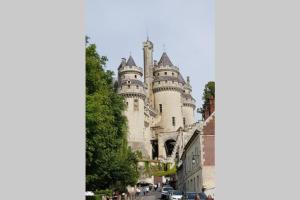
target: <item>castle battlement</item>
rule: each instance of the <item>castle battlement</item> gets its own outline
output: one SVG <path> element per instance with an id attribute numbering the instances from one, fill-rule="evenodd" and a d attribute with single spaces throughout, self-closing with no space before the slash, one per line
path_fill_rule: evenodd
<path id="1" fill-rule="evenodd" d="M 121 75 L 125 73 L 136 73 L 140 75 L 141 76 L 143 76 L 143 68 L 136 66 L 128 66 L 124 65 L 126 66 L 121 67 L 118 69 L 120 74 Z"/>
<path id="2" fill-rule="evenodd" d="M 167 71 L 172 71 L 178 73 L 179 73 L 179 68 L 175 66 L 164 65 L 166 66 L 160 65 L 161 66 L 156 65 L 155 67 L 154 65 L 153 72 L 158 73 L 156 72 Z"/>

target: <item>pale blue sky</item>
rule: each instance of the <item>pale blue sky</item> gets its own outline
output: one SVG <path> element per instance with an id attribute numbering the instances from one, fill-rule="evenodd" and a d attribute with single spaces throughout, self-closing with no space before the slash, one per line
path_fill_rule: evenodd
<path id="1" fill-rule="evenodd" d="M 135 61 L 138 66 L 143 67 L 143 61 L 142 42 L 146 40 L 148 31 L 149 38 L 154 44 L 154 59 L 159 60 L 164 50 L 163 46 L 165 45 L 165 49 L 169 57 L 173 64 L 179 67 L 183 77 L 190 76 L 191 82 L 193 89 L 193 95 L 197 102 L 197 107 L 201 107 L 202 103 L 202 95 L 205 84 L 209 81 L 214 79 L 214 25 L 213 0 L 127 0 L 87 0 L 86 11 L 86 34 L 91 38 L 90 42 L 96 44 L 99 53 L 108 57 L 107 68 L 117 73 L 117 68 L 124 56 L 128 59 L 130 52 Z M 200 119 L 200 115 L 198 113 L 195 118 Z"/>

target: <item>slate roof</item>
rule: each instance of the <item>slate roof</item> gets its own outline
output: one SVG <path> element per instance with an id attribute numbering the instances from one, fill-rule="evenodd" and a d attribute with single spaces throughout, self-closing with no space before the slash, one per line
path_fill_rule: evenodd
<path id="1" fill-rule="evenodd" d="M 133 56 L 130 56 L 126 64 L 126 66 L 136 66 L 136 65 L 132 57 Z"/>
<path id="2" fill-rule="evenodd" d="M 186 84 L 185 80 L 184 79 L 180 73 L 179 74 L 178 79 L 180 79 L 178 80 L 184 84 Z"/>
<path id="3" fill-rule="evenodd" d="M 174 66 L 170 60 L 167 54 L 165 53 L 167 52 L 164 52 L 161 57 L 158 63 L 158 66 L 164 66 L 169 65 L 170 66 Z"/>

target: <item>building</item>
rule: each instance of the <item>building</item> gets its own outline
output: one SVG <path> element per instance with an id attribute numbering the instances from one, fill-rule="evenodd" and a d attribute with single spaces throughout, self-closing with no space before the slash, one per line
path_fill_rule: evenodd
<path id="1" fill-rule="evenodd" d="M 211 194 L 214 198 L 215 184 L 215 103 L 213 98 L 211 98 L 208 106 L 205 110 L 205 115 L 204 119 L 205 119 L 202 132 L 203 132 L 202 139 L 202 161 L 203 185 L 206 189 L 206 193 Z"/>
<path id="2" fill-rule="evenodd" d="M 201 192 L 202 187 L 206 188 L 206 193 L 214 197 L 215 185 L 215 119 L 214 104 L 214 100 L 215 99 L 211 98 L 209 104 L 205 109 L 204 119 L 203 123 L 198 125 L 198 126 L 186 144 L 181 155 L 180 156 L 180 160 L 177 166 L 177 177 L 178 181 L 177 185 L 179 190 L 186 192 Z"/>
<path id="3" fill-rule="evenodd" d="M 127 61 L 124 57 L 118 68 L 118 93 L 124 97 L 127 105 L 126 114 L 128 121 L 128 143 L 133 150 L 141 151 L 144 159 L 155 160 L 159 160 L 162 162 L 174 163 L 176 156 L 182 151 L 185 144 L 194 131 L 198 123 L 195 123 L 194 113 L 195 109 L 195 100 L 192 96 L 192 89 L 189 77 L 185 80 L 181 74 L 178 67 L 172 63 L 166 52 L 163 53 L 159 61 L 153 60 L 153 43 L 147 39 L 143 44 L 144 68 L 139 67 L 130 55 Z"/>
<path id="4" fill-rule="evenodd" d="M 202 179 L 201 148 L 201 138 L 200 133 L 201 133 L 199 129 L 196 129 L 194 133 L 188 142 L 185 146 L 177 169 L 177 177 L 178 181 L 177 183 L 177 187 L 180 191 L 189 192 L 201 192 L 202 186 L 203 186 Z"/>

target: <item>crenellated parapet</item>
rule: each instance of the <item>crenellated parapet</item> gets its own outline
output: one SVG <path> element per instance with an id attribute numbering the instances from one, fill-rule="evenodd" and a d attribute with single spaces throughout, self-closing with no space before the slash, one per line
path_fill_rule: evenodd
<path id="1" fill-rule="evenodd" d="M 177 73 L 179 73 L 179 68 L 175 66 L 165 65 L 166 66 L 160 65 L 156 65 L 155 67 L 154 65 L 153 72 L 156 73 L 167 71 L 169 71 Z"/>
<path id="2" fill-rule="evenodd" d="M 146 98 L 145 91 L 144 87 L 142 82 L 138 80 L 130 79 L 132 80 L 123 80 L 120 84 L 118 88 L 118 93 L 125 97 L 139 97 L 143 99 L 144 100 Z"/>
<path id="3" fill-rule="evenodd" d="M 143 68 L 136 66 L 126 66 L 126 65 L 121 67 L 117 70 L 119 70 L 119 74 L 122 75 L 125 73 L 135 73 L 141 75 L 139 76 L 143 76 Z"/>
<path id="4" fill-rule="evenodd" d="M 196 107 L 196 102 L 194 98 L 189 94 L 182 93 L 182 100 L 183 106 L 192 107 L 194 110 Z"/>

